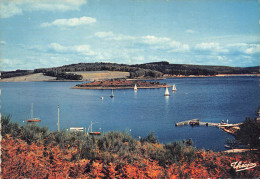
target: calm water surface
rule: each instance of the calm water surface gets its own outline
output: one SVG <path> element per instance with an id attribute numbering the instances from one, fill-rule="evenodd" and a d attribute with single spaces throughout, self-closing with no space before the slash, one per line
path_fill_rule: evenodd
<path id="1" fill-rule="evenodd" d="M 12 82 L 0 83 L 2 91 L 1 102 L 1 112 L 5 114 L 12 114 L 12 121 L 17 121 L 22 125 L 31 115 L 31 104 L 34 103 L 34 117 L 38 117 L 42 120 L 41 125 L 49 127 L 50 130 L 57 130 L 57 105 L 60 104 L 60 124 L 62 129 L 67 129 L 71 127 L 89 127 L 91 121 L 94 121 L 93 130 L 105 132 L 108 131 L 127 131 L 137 138 L 147 136 L 150 131 L 154 131 L 160 142 L 167 143 L 192 138 L 196 146 L 200 148 L 211 149 L 218 151 L 223 150 L 226 139 L 232 137 L 216 127 L 205 127 L 207 126 L 195 127 L 186 126 L 180 127 L 175 127 L 176 122 L 198 118 L 202 121 L 209 122 L 220 122 L 228 119 L 229 123 L 234 123 L 243 122 L 246 116 L 254 118 L 257 107 L 260 106 L 260 98 L 259 77 L 213 77 L 209 78 L 183 78 L 160 80 L 170 85 L 175 84 L 178 90 L 175 94 L 171 92 L 171 97 L 164 97 L 164 93 L 165 89 L 139 89 L 137 93 L 132 90 L 114 90 L 114 98 L 110 99 L 111 90 L 94 90 L 70 89 L 79 82 Z"/>

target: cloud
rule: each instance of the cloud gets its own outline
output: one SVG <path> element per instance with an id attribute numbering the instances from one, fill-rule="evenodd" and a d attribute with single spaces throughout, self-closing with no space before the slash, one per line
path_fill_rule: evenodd
<path id="1" fill-rule="evenodd" d="M 217 60 L 222 61 L 223 61 L 227 60 L 226 56 L 217 56 Z"/>
<path id="2" fill-rule="evenodd" d="M 62 11 L 79 10 L 81 6 L 87 3 L 87 0 L 38 0 L 1 0 L 0 3 L 0 10 L 1 18 L 7 18 L 12 17 L 12 16 L 21 14 L 25 11 Z"/>
<path id="3" fill-rule="evenodd" d="M 66 52 L 67 49 L 68 48 L 57 43 L 51 43 L 49 46 L 50 49 L 55 51 L 56 52 L 60 52 L 61 53 Z"/>
<path id="4" fill-rule="evenodd" d="M 212 42 L 208 42 L 210 43 L 200 43 L 195 45 L 194 49 L 196 50 L 209 52 L 216 53 L 228 53 L 229 51 L 229 50 L 223 47 L 218 43 Z"/>
<path id="5" fill-rule="evenodd" d="M 161 49 L 168 50 L 168 52 L 186 52 L 190 50 L 190 48 L 188 44 L 184 44 L 180 42 L 176 41 L 173 40 L 167 37 L 158 37 L 150 35 L 146 35 L 148 36 L 144 36 L 139 39 L 140 41 L 140 42 L 145 44 L 150 45 L 150 48 L 158 50 Z"/>
<path id="6" fill-rule="evenodd" d="M 95 52 L 92 51 L 89 45 L 85 44 L 81 45 L 69 46 L 65 46 L 61 45 L 58 43 L 51 43 L 49 46 L 49 50 L 57 53 L 70 53 L 81 54 L 89 56 L 95 55 Z"/>
<path id="7" fill-rule="evenodd" d="M 2 45 L 5 45 L 7 43 L 4 41 L 0 41 L 1 46 Z"/>
<path id="8" fill-rule="evenodd" d="M 8 18 L 14 15 L 21 14 L 22 14 L 22 9 L 21 9 L 14 4 L 16 3 L 6 3 L 0 2 L 0 17 L 3 18 Z"/>
<path id="9" fill-rule="evenodd" d="M 2 66 L 1 70 L 6 71 L 20 69 L 30 69 L 31 65 L 30 63 L 26 63 L 26 60 L 20 59 L 13 59 L 5 58 L 1 58 L 0 60 L 1 68 Z"/>
<path id="10" fill-rule="evenodd" d="M 167 50 L 170 52 L 186 52 L 190 50 L 190 48 L 188 44 L 183 44 L 180 42 L 174 41 L 167 37 L 157 37 L 152 35 L 148 35 L 139 37 L 132 36 L 121 34 L 116 34 L 111 31 L 106 31 L 108 32 L 97 32 L 93 35 L 96 37 L 101 38 L 106 40 L 123 41 L 130 41 L 132 42 L 130 43 L 134 45 L 130 47 L 136 46 L 137 47 L 138 45 L 138 48 L 149 48 L 155 50 L 157 50 L 162 49 Z"/>
<path id="11" fill-rule="evenodd" d="M 260 44 L 255 44 L 239 43 L 236 43 L 232 44 L 228 44 L 227 47 L 228 48 L 233 52 L 239 53 L 237 52 L 243 53 L 249 55 L 259 54 L 260 56 Z"/>
<path id="12" fill-rule="evenodd" d="M 145 61 L 145 57 L 141 55 L 137 56 L 132 57 L 132 59 L 137 63 L 143 63 Z"/>
<path id="13" fill-rule="evenodd" d="M 190 29 L 188 29 L 184 32 L 192 34 L 196 32 L 195 31 Z"/>
<path id="14" fill-rule="evenodd" d="M 114 35 L 115 34 L 111 31 L 107 31 L 109 32 L 97 32 L 93 35 L 100 38 L 102 38 L 113 37 Z"/>
<path id="15" fill-rule="evenodd" d="M 120 34 L 115 34 L 111 31 L 107 31 L 109 32 L 97 32 L 93 35 L 99 38 L 104 38 L 106 40 L 113 40 L 118 41 L 129 40 L 133 40 L 137 39 L 133 36 L 126 35 Z"/>
<path id="16" fill-rule="evenodd" d="M 86 25 L 91 24 L 96 22 L 96 19 L 91 17 L 86 17 L 84 16 L 79 18 L 63 19 L 57 19 L 50 23 L 46 22 L 41 24 L 42 27 L 56 26 L 61 27 L 59 26 L 68 27 L 73 27 L 82 25 Z"/>
<path id="17" fill-rule="evenodd" d="M 230 55 L 256 55 L 256 54 L 260 55 L 260 44 L 239 43 L 221 44 L 213 42 L 208 42 L 210 43 L 200 43 L 195 45 L 194 48 L 195 51 L 203 52 L 207 52 L 216 54 L 223 53 Z"/>
<path id="18" fill-rule="evenodd" d="M 141 39 L 143 43 L 148 44 L 152 44 L 150 45 L 155 44 L 159 44 L 166 43 L 171 41 L 171 39 L 166 37 L 158 37 L 150 35 L 148 35 L 141 38 Z"/>

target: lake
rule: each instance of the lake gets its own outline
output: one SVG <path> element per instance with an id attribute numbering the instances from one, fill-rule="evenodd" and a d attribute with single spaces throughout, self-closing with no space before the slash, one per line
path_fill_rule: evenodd
<path id="1" fill-rule="evenodd" d="M 159 81 L 170 85 L 175 84 L 178 90 L 175 94 L 170 91 L 171 96 L 167 97 L 164 96 L 165 89 L 139 89 L 136 93 L 133 89 L 121 90 L 114 90 L 114 98 L 110 99 L 111 90 L 98 90 L 70 89 L 75 85 L 81 82 L 1 82 L 0 86 L 2 90 L 1 103 L 1 114 L 11 114 L 12 120 L 24 125 L 23 121 L 31 117 L 31 105 L 33 102 L 34 110 L 34 117 L 39 117 L 42 121 L 40 126 L 46 126 L 51 130 L 57 130 L 57 106 L 60 105 L 60 123 L 61 129 L 67 129 L 71 127 L 88 127 L 93 120 L 93 130 L 102 132 L 111 131 L 120 131 L 127 132 L 137 138 L 147 136 L 152 130 L 161 143 L 167 143 L 192 138 L 195 145 L 199 148 L 211 149 L 217 151 L 224 150 L 225 141 L 232 136 L 215 127 L 197 126 L 193 127 L 189 126 L 175 127 L 176 122 L 198 118 L 202 121 L 219 123 L 223 120 L 227 120 L 231 123 L 243 122 L 247 117 L 255 118 L 257 108 L 260 104 L 260 98 L 259 77 L 219 77 L 197 78 L 193 78 L 177 78 L 161 80 Z"/>

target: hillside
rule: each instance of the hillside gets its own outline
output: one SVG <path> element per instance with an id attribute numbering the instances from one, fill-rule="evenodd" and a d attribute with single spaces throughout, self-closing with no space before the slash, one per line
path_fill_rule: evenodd
<path id="1" fill-rule="evenodd" d="M 43 68 L 35 69 L 34 71 L 24 70 L 20 70 L 8 72 L 2 72 L 2 78 L 6 78 L 18 76 L 22 76 L 34 73 L 42 73 L 47 76 L 55 77 L 59 80 L 82 80 L 84 75 L 81 74 L 84 72 L 96 71 L 129 72 L 129 78 L 138 78 L 142 77 L 149 78 L 158 78 L 164 75 L 171 76 L 188 76 L 192 75 L 197 76 L 213 76 L 219 74 L 259 74 L 259 66 L 255 67 L 244 67 L 246 68 L 239 67 L 217 66 L 194 65 L 178 64 L 171 64 L 167 62 L 158 62 L 142 64 L 130 65 L 125 64 L 109 63 L 99 63 L 82 63 L 60 66 L 62 67 Z M 72 73 L 76 71 L 78 73 Z"/>

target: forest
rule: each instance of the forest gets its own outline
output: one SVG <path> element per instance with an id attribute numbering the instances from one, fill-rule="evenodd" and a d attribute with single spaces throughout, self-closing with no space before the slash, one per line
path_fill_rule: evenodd
<path id="1" fill-rule="evenodd" d="M 181 75 L 185 76 L 194 75 L 203 75 L 207 76 L 219 74 L 257 74 L 260 67 L 243 68 L 235 67 L 215 66 L 193 65 L 175 64 L 171 64 L 168 62 L 158 62 L 142 64 L 131 65 L 111 63 L 100 63 L 81 63 L 77 64 L 65 65 L 60 67 L 50 68 L 35 69 L 34 72 L 38 72 L 45 73 L 49 71 L 54 71 L 58 73 L 66 72 L 85 71 L 117 71 L 130 72 L 130 78 L 134 78 L 143 76 L 146 77 L 150 77 L 154 78 L 161 77 L 165 74 L 178 76 Z"/>
<path id="2" fill-rule="evenodd" d="M 66 65 L 59 67 L 46 68 L 42 68 L 34 69 L 33 71 L 29 70 L 19 70 L 7 72 L 2 72 L 2 78 L 6 78 L 34 73 L 43 73 L 48 76 L 52 76 L 57 77 L 58 80 L 62 80 L 66 79 L 73 80 L 81 80 L 83 76 L 79 75 L 75 75 L 67 72 L 90 71 L 116 71 L 129 72 L 130 74 L 129 78 L 139 78 L 137 77 L 156 78 L 161 77 L 164 75 L 180 76 L 201 75 L 210 76 L 220 74 L 259 74 L 259 66 L 255 67 L 249 67 L 245 68 L 239 67 L 215 66 L 195 65 L 175 64 L 171 64 L 168 62 L 158 62 L 142 64 L 130 65 L 125 64 L 109 63 L 105 63 L 101 62 L 99 63 L 82 63 Z"/>
<path id="3" fill-rule="evenodd" d="M 82 132 L 72 133 L 64 130 L 60 132 L 54 131 L 49 131 L 47 127 L 41 127 L 35 124 L 29 124 L 22 126 L 11 121 L 11 117 L 4 115 L 1 120 L 2 128 L 2 178 L 252 178 L 260 176 L 259 163 L 259 152 L 254 151 L 243 153 L 228 153 L 211 151 L 194 147 L 191 139 L 162 145 L 152 131 L 148 136 L 137 140 L 127 133 L 117 132 L 107 132 L 99 136 L 89 136 Z M 257 167 L 237 172 L 230 164 L 240 161 L 256 164 Z"/>

